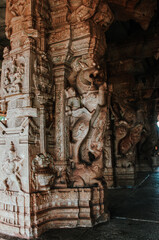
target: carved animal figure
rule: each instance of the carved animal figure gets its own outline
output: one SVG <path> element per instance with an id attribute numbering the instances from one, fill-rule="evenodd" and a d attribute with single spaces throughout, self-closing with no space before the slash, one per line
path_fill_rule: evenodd
<path id="1" fill-rule="evenodd" d="M 78 117 L 77 123 L 73 127 L 72 132 L 73 140 L 78 142 L 78 150 L 80 146 L 80 160 L 87 162 L 87 163 L 99 159 L 97 158 L 102 158 L 102 154 L 104 138 L 103 135 L 105 126 L 106 118 L 107 106 L 106 108 L 107 88 L 106 83 L 104 83 L 103 74 L 101 74 L 101 70 L 96 67 L 96 64 L 91 61 L 87 59 L 78 58 L 73 61 L 72 66 L 73 70 L 69 78 L 70 85 L 75 87 L 80 95 L 82 99 L 81 103 L 84 107 L 77 110 L 71 112 Z M 73 156 L 73 160 L 76 162 L 79 162 L 79 160 L 77 148 L 74 148 L 77 154 L 75 159 Z M 79 131 L 82 124 L 83 131 Z M 79 132 L 81 134 L 79 137 Z"/>
<path id="2" fill-rule="evenodd" d="M 73 174 L 69 176 L 70 183 L 71 181 L 74 187 L 86 187 L 90 186 L 97 185 L 100 187 L 102 187 L 101 181 L 102 177 L 102 170 L 97 164 L 93 163 L 92 166 L 87 166 L 83 164 L 79 164 L 75 170 L 73 170 Z"/>

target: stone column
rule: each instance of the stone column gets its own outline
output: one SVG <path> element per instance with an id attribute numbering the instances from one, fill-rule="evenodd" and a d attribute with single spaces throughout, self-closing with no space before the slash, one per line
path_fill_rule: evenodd
<path id="1" fill-rule="evenodd" d="M 55 84 L 55 137 L 56 145 L 55 149 L 56 163 L 56 169 L 58 169 L 59 177 L 56 183 L 56 187 L 66 187 L 66 169 L 68 157 L 69 148 L 68 146 L 68 142 L 66 142 L 67 134 L 66 132 L 67 126 L 65 114 L 65 107 L 66 103 L 65 98 L 66 78 L 69 67 L 69 63 L 70 51 L 69 47 L 70 43 L 70 27 L 66 19 L 67 11 L 68 11 L 67 4 L 66 0 L 60 0 L 58 1 L 50 1 L 51 17 L 52 20 L 51 29 L 48 42 L 49 46 L 49 52 L 51 61 L 52 59 L 53 66 L 52 70 L 53 72 Z"/>
<path id="2" fill-rule="evenodd" d="M 48 187 L 48 183 L 53 175 L 53 170 L 49 168 L 53 157 L 46 154 L 45 139 L 45 123 L 44 106 L 52 97 L 52 87 L 53 83 L 49 68 L 49 64 L 45 50 L 45 41 L 46 21 L 48 21 L 48 16 L 47 1 L 37 1 L 31 0 L 23 1 L 15 0 L 11 1 L 7 0 L 6 9 L 6 34 L 10 41 L 10 47 L 4 49 L 4 59 L 2 65 L 1 88 L 1 102 L 7 106 L 6 111 L 6 120 L 0 122 L 0 150 L 1 154 L 0 165 L 1 172 L 0 185 L 0 213 L 1 217 L 0 222 L 0 231 L 6 234 L 29 238 L 36 236 L 36 223 L 32 217 L 34 211 L 32 198 L 32 194 L 41 190 L 47 190 L 51 188 L 51 183 Z"/>

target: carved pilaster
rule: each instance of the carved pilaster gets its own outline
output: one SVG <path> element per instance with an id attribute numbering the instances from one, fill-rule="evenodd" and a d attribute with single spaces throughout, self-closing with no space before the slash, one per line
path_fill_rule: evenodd
<path id="1" fill-rule="evenodd" d="M 51 72 L 51 68 L 46 51 L 45 35 L 47 31 L 47 25 L 49 21 L 48 8 L 47 1 L 29 0 L 25 1 L 15 0 L 7 0 L 6 17 L 6 33 L 11 43 L 10 48 L 4 48 L 4 58 L 2 66 L 1 89 L 1 103 L 5 102 L 6 108 L 6 120 L 0 123 L 0 149 L 1 153 L 0 168 L 3 173 L 0 182 L 0 198 L 3 204 L 3 199 L 7 198 L 11 200 L 8 208 L 0 209 L 0 215 L 6 220 L 0 222 L 0 231 L 13 235 L 15 234 L 21 237 L 29 238 L 36 235 L 32 226 L 36 224 L 32 218 L 32 211 L 31 196 L 32 192 L 43 191 L 49 190 L 54 183 L 55 169 L 53 165 L 53 156 L 47 153 L 46 145 L 46 127 L 47 117 L 45 113 L 46 105 L 50 104 L 53 98 L 53 81 Z M 19 209 L 16 214 L 14 210 L 14 204 Z M 27 219 L 22 219 L 23 215 L 27 215 Z M 24 200 L 22 204 L 21 197 Z M 1 225 L 5 226 L 3 230 Z M 49 145 L 48 150 L 51 150 Z"/>

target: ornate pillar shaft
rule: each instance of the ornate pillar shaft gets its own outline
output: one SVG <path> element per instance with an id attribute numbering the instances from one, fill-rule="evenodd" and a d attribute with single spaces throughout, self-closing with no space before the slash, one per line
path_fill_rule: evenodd
<path id="1" fill-rule="evenodd" d="M 70 27 L 66 19 L 67 12 L 68 10 L 67 5 L 67 1 L 63 0 L 57 1 L 50 1 L 50 6 L 52 23 L 48 41 L 50 58 L 53 64 L 53 69 L 52 69 L 54 77 L 55 85 L 55 138 L 56 144 L 55 148 L 56 162 L 56 168 L 60 171 L 60 175 L 56 186 L 66 186 L 66 181 L 65 176 L 66 168 L 68 157 L 68 151 L 66 139 L 67 138 L 66 129 L 65 106 L 66 105 L 65 96 L 66 78 L 69 64 L 68 63 L 70 52 L 69 46 L 70 44 Z"/>

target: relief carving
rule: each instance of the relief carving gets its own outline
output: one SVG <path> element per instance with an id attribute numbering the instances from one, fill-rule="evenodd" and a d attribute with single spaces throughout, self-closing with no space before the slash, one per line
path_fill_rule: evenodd
<path id="1" fill-rule="evenodd" d="M 113 15 L 108 5 L 108 4 L 103 1 L 97 0 L 90 1 L 82 0 L 68 0 L 68 11 L 67 18 L 68 22 L 72 24 L 76 24 L 78 22 L 83 22 L 93 17 L 93 21 L 97 24 L 101 24 L 100 25 L 105 27 L 105 29 L 109 29 L 108 28 L 113 21 Z"/>
<path id="2" fill-rule="evenodd" d="M 90 58 L 76 58 L 72 63 L 72 70 L 73 70 L 68 79 L 71 86 L 66 91 L 67 102 L 66 107 L 66 112 L 69 117 L 70 123 L 70 133 L 71 137 L 70 152 L 70 163 L 73 170 L 68 170 L 69 179 L 73 184 L 73 186 L 90 186 L 96 184 L 100 185 L 100 179 L 102 179 L 103 159 L 103 154 L 104 134 L 106 125 L 107 109 L 107 92 L 108 90 L 105 81 L 104 75 L 104 71 L 97 66 Z M 89 176 L 87 179 L 87 174 Z"/>
<path id="3" fill-rule="evenodd" d="M 11 142 L 11 147 L 8 154 L 6 158 L 2 164 L 2 173 L 1 178 L 2 184 L 4 188 L 5 191 L 11 190 L 13 185 L 14 185 L 15 191 L 23 192 L 22 188 L 21 177 L 20 171 L 23 164 L 23 159 L 22 159 L 19 157 L 17 155 L 14 144 L 15 143 Z"/>
<path id="4" fill-rule="evenodd" d="M 10 95 L 20 93 L 22 92 L 22 88 L 24 79 L 25 69 L 25 65 L 23 60 L 21 60 L 13 58 L 6 66 L 5 70 L 4 71 L 4 77 L 3 86 L 4 94 L 6 95 Z"/>
<path id="5" fill-rule="evenodd" d="M 141 140 L 141 136 L 143 129 L 143 123 L 140 123 L 137 118 L 137 114 L 133 108 L 127 105 L 127 107 L 123 102 L 119 101 L 115 101 L 112 108 L 112 112 L 115 118 L 115 145 L 116 165 L 118 167 L 123 167 L 125 168 L 133 166 L 135 164 L 136 148 L 135 148 L 137 144 Z"/>
<path id="6" fill-rule="evenodd" d="M 77 22 L 84 21 L 92 17 L 93 16 L 97 6 L 99 2 L 99 0 L 90 1 L 80 0 L 68 0 L 68 6 L 69 10 L 68 14 L 67 19 L 71 24 L 75 24 Z"/>
<path id="7" fill-rule="evenodd" d="M 56 175 L 56 172 L 54 164 L 54 158 L 49 154 L 38 154 L 40 155 L 36 155 L 36 156 L 32 161 L 31 173 L 32 181 L 32 189 L 34 190 L 45 191 L 50 189 L 54 184 L 55 179 Z"/>
<path id="8" fill-rule="evenodd" d="M 47 58 L 46 54 L 43 52 L 41 52 L 40 55 L 37 55 L 37 59 L 34 62 L 34 71 L 33 78 L 35 89 L 38 99 L 40 102 L 40 104 L 42 104 L 46 103 L 49 97 L 53 87 L 53 83 L 51 75 L 51 70 L 50 65 Z"/>
<path id="9" fill-rule="evenodd" d="M 26 0 L 19 0 L 21 1 L 17 0 L 10 0 L 9 3 L 9 8 L 10 12 L 14 15 L 12 16 L 21 16 L 23 13 L 25 8 Z"/>

